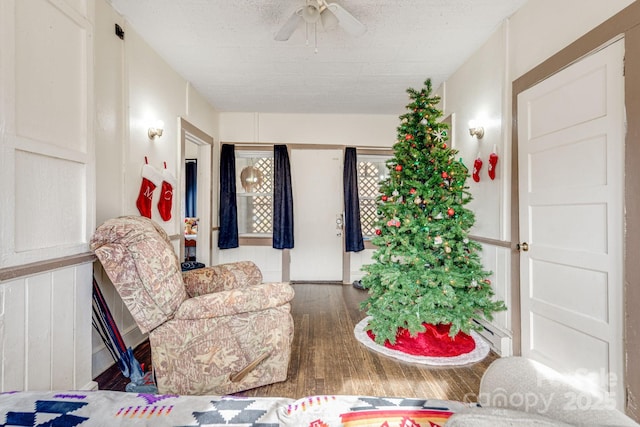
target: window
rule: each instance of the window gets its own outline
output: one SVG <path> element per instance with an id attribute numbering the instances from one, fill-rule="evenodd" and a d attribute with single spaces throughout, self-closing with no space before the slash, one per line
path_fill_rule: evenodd
<path id="1" fill-rule="evenodd" d="M 236 189 L 237 195 L 238 231 L 240 236 L 263 237 L 271 237 L 272 233 L 273 203 L 273 194 L 274 160 L 272 151 L 247 151 L 237 150 L 236 155 L 236 166 L 237 182 Z"/>
<path id="2" fill-rule="evenodd" d="M 363 238 L 368 239 L 372 238 L 375 234 L 374 226 L 378 217 L 377 210 L 377 201 L 379 194 L 379 188 L 380 182 L 388 177 L 388 169 L 385 162 L 392 156 L 376 155 L 358 155 L 358 187 L 360 206 L 360 216 Z"/>

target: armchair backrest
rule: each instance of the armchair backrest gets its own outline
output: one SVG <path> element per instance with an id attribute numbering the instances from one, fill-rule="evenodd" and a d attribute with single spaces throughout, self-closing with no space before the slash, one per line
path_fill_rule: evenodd
<path id="1" fill-rule="evenodd" d="M 170 319 L 187 296 L 178 259 L 166 233 L 161 227 L 148 218 L 137 216 L 126 216 L 108 220 L 98 227 L 91 240 L 90 246 L 102 265 L 143 334 L 148 332 Z"/>

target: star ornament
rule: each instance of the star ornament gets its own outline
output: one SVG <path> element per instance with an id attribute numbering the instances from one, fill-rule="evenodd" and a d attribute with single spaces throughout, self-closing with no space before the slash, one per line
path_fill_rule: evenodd
<path id="1" fill-rule="evenodd" d="M 439 130 L 435 132 L 434 133 L 434 138 L 437 142 L 441 142 L 445 139 L 447 135 L 446 130 Z"/>

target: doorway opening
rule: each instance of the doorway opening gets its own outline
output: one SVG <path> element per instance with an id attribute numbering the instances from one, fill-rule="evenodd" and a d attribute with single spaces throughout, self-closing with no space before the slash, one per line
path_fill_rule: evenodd
<path id="1" fill-rule="evenodd" d="M 212 173 L 213 138 L 184 119 L 180 119 L 181 151 L 182 174 L 181 179 L 182 196 L 181 201 L 181 210 L 184 229 L 181 236 L 180 255 L 181 260 L 201 263 L 205 265 L 210 265 L 212 261 L 212 211 L 212 190 L 213 186 Z"/>

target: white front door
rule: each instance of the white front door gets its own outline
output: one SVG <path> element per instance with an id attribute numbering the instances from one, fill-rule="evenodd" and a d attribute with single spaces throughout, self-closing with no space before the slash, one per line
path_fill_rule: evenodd
<path id="1" fill-rule="evenodd" d="M 522 354 L 572 376 L 605 393 L 621 410 L 624 406 L 623 369 L 623 186 L 624 166 L 623 41 L 618 41 L 548 78 L 518 96 L 518 128 L 521 265 Z"/>
<path id="2" fill-rule="evenodd" d="M 342 281 L 343 244 L 342 231 L 336 223 L 337 218 L 341 218 L 343 207 L 342 177 L 343 173 L 343 151 L 335 149 L 291 149 L 291 166 L 294 209 L 294 247 L 291 251 L 290 279 L 305 281 Z"/>

